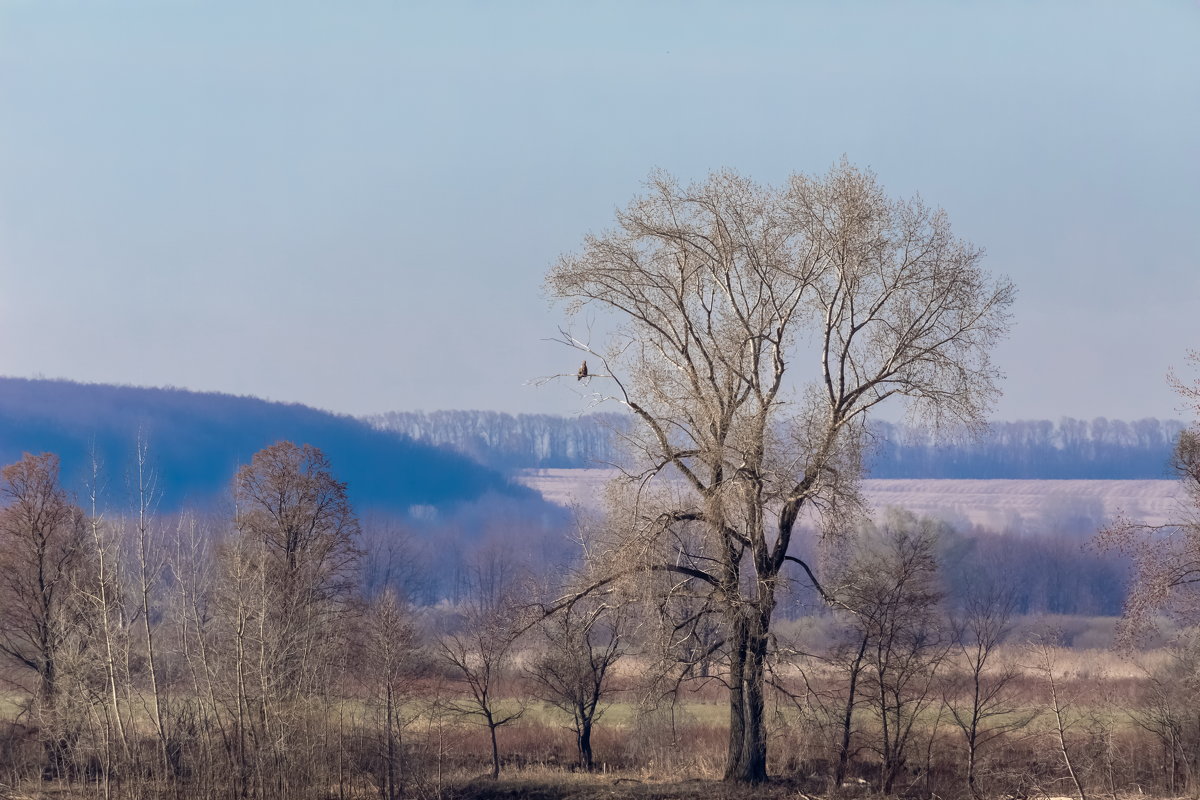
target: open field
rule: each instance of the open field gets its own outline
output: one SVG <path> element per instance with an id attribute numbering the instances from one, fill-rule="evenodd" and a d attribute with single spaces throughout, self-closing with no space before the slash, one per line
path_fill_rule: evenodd
<path id="1" fill-rule="evenodd" d="M 1150 524 L 1160 524 L 1175 515 L 1182 497 L 1178 482 L 1169 480 L 968 480 L 868 479 L 863 482 L 867 500 L 875 510 L 898 507 L 953 523 L 967 523 L 998 530 L 1033 532 L 1041 526 L 1091 521 L 1098 525 L 1119 512 Z M 523 471 L 518 480 L 541 493 L 546 500 L 564 506 L 601 507 L 605 485 L 619 473 L 610 469 L 549 469 Z"/>

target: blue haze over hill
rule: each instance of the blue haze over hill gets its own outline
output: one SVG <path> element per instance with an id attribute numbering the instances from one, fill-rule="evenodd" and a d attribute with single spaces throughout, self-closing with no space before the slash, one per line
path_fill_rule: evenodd
<path id="1" fill-rule="evenodd" d="M 132 465 L 139 429 L 148 441 L 151 462 L 158 474 L 162 511 L 210 504 L 225 498 L 234 472 L 260 449 L 281 440 L 312 444 L 324 450 L 338 479 L 347 483 L 351 500 L 359 510 L 406 511 L 415 506 L 447 509 L 491 495 L 521 504 L 543 505 L 536 492 L 510 483 L 503 475 L 459 454 L 391 432 L 380 431 L 359 420 L 297 404 L 270 402 L 254 398 L 172 389 L 152 389 L 51 380 L 0 378 L 0 463 L 13 463 L 25 452 L 55 452 L 61 457 L 63 483 L 80 493 L 90 476 L 93 443 L 102 467 L 102 479 L 108 502 L 119 506 L 127 496 L 125 476 Z"/>

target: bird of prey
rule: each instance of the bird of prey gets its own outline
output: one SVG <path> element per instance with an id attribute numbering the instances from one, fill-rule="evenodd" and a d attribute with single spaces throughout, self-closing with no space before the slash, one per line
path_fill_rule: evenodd
<path id="1" fill-rule="evenodd" d="M 577 373 L 577 380 L 581 380 L 589 376 L 588 368 L 586 360 L 584 360 Z"/>

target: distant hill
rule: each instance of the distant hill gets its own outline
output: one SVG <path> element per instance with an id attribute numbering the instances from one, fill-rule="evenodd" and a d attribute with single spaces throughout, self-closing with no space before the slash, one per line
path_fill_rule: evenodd
<path id="1" fill-rule="evenodd" d="M 1169 478 L 1169 458 L 1183 424 L 1174 420 L 1143 419 L 1130 422 L 1100 418 L 1085 421 L 1065 417 L 1056 422 L 1041 420 L 994 422 L 981 438 L 935 439 L 926 431 L 880 421 L 872 424 L 874 440 L 867 462 L 869 477 L 896 479 L 1089 479 L 1128 480 Z M 393 412 L 366 418 L 380 429 L 400 432 L 418 440 L 450 447 L 484 464 L 505 470 L 583 468 L 605 467 L 621 461 L 619 432 L 629 428 L 631 416 L 618 413 L 601 413 L 570 417 L 541 414 L 513 415 L 489 411 L 439 411 L 435 412 Z"/>
<path id="2" fill-rule="evenodd" d="M 402 511 L 451 508 L 493 494 L 521 504 L 542 502 L 530 489 L 510 483 L 503 475 L 462 455 L 394 432 L 382 431 L 358 419 L 303 406 L 221 394 L 43 380 L 0 378 L 0 464 L 13 463 L 25 452 L 53 451 L 62 458 L 64 483 L 79 492 L 90 476 L 92 447 L 99 457 L 109 505 L 121 507 L 128 496 L 125 478 L 132 464 L 139 429 L 148 441 L 151 460 L 159 475 L 162 511 L 224 499 L 235 470 L 260 449 L 282 439 L 315 445 L 324 451 L 339 479 L 346 482 L 352 502 L 361 510 Z"/>

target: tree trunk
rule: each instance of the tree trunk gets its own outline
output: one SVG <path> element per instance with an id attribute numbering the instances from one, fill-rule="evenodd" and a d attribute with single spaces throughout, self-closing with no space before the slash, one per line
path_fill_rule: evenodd
<path id="1" fill-rule="evenodd" d="M 579 753 L 580 765 L 585 771 L 590 772 L 594 770 L 594 764 L 592 747 L 591 743 L 592 723 L 590 719 L 586 719 L 581 726 L 577 738 L 577 742 Z"/>
<path id="2" fill-rule="evenodd" d="M 397 792 L 395 777 L 396 745 L 394 730 L 394 704 L 393 687 L 389 676 L 386 688 L 386 719 L 387 753 L 386 776 L 386 800 L 396 800 Z"/>
<path id="3" fill-rule="evenodd" d="M 848 766 L 852 729 L 853 714 L 856 698 L 858 680 L 869 639 L 864 636 L 861 643 L 859 651 L 851 666 L 849 677 L 848 695 L 842 722 L 842 733 L 834 779 L 834 788 L 840 787 L 845 781 Z"/>
<path id="4" fill-rule="evenodd" d="M 47 779 L 54 780 L 63 779 L 66 775 L 70 744 L 66 738 L 62 736 L 57 706 L 58 692 L 56 662 L 53 657 L 45 656 L 39 670 L 41 679 L 38 694 L 38 711 L 43 725 L 45 761 L 43 774 Z M 44 649 L 48 653 L 50 645 L 46 644 Z M 43 636 L 43 642 L 48 642 L 47 638 Z"/>
<path id="5" fill-rule="evenodd" d="M 973 741 L 968 750 L 968 760 L 967 779 L 968 789 L 972 797 L 979 797 L 976 785 L 975 773 L 976 755 Z"/>
<path id="6" fill-rule="evenodd" d="M 724 780 L 729 781 L 739 781 L 744 771 L 744 748 L 746 721 L 744 684 L 747 644 L 747 634 L 745 622 L 741 615 L 734 609 L 733 630 L 730 639 L 730 715 L 728 748 Z"/>
<path id="7" fill-rule="evenodd" d="M 498 779 L 500 772 L 500 760 L 498 750 L 497 735 L 496 730 L 497 726 L 489 721 L 489 728 L 491 744 L 492 763 L 491 778 L 494 780 Z"/>
<path id="8" fill-rule="evenodd" d="M 882 793 L 886 795 L 891 793 L 895 777 L 897 755 L 892 747 L 894 734 L 891 729 L 891 714 L 893 710 L 889 703 L 888 690 L 883 666 L 877 666 L 875 677 L 878 693 L 878 710 L 880 715 L 881 735 L 881 776 L 880 785 Z M 876 664 L 880 664 L 883 660 L 877 657 Z M 876 648 L 880 646 L 878 642 Z"/>
<path id="9" fill-rule="evenodd" d="M 761 783 L 767 779 L 766 760 L 766 738 L 764 708 L 764 670 L 767 638 L 764 617 L 769 617 L 769 611 L 761 611 L 754 617 L 735 611 L 738 617 L 735 627 L 734 647 L 731 653 L 731 688 L 729 753 L 724 777 L 726 781 L 745 783 Z"/>
<path id="10" fill-rule="evenodd" d="M 885 795 L 891 795 L 893 792 L 894 785 L 901 765 L 893 760 L 889 763 L 885 765 L 885 778 L 883 782 L 882 793 Z"/>

